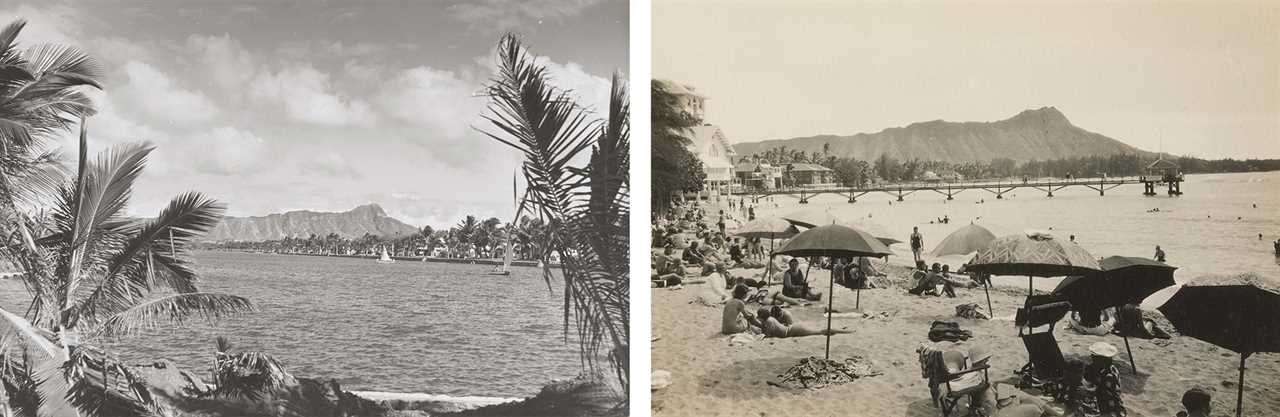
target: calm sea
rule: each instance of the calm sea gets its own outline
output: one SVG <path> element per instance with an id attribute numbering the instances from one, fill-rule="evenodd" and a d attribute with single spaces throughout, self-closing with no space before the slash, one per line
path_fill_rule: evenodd
<path id="1" fill-rule="evenodd" d="M 363 259 L 213 252 L 200 252 L 195 255 L 204 291 L 229 293 L 250 298 L 261 311 L 206 325 L 193 323 L 183 328 L 132 337 L 119 353 L 128 360 L 144 363 L 156 358 L 171 358 L 185 369 L 206 375 L 215 336 L 225 335 L 239 348 L 265 351 L 277 357 L 295 376 L 336 378 L 346 390 L 416 392 L 455 396 L 530 397 L 551 379 L 573 377 L 580 371 L 575 338 L 566 343 L 562 336 L 560 287 L 549 293 L 538 268 L 514 267 L 511 276 L 486 275 L 492 266 L 410 262 L 383 264 Z M 0 304 L 13 309 L 27 296 L 18 281 L 0 281 Z"/>
<path id="2" fill-rule="evenodd" d="M 1251 272 L 1275 276 L 1280 274 L 1280 260 L 1273 255 L 1272 243 L 1280 237 L 1280 172 L 1188 175 L 1180 197 L 1143 196 L 1141 185 L 1122 186 L 1108 191 L 1105 196 L 1081 186 L 1055 191 L 1053 199 L 1033 189 L 1020 189 L 998 201 L 990 192 L 976 190 L 964 191 L 948 202 L 941 194 L 926 191 L 908 195 L 902 203 L 886 194 L 868 194 L 851 205 L 845 197 L 825 195 L 810 200 L 810 204 L 800 206 L 793 197 L 775 196 L 773 202 L 762 202 L 759 214 L 785 214 L 803 210 L 827 211 L 840 218 L 868 218 L 890 232 L 891 236 L 906 242 L 912 226 L 919 226 L 926 239 L 926 251 L 952 232 L 974 220 L 1000 235 L 1030 229 L 1048 230 L 1064 239 L 1074 234 L 1078 243 L 1097 257 L 1116 255 L 1152 257 L 1157 244 L 1167 253 L 1168 263 L 1179 267 L 1174 277 L 1180 282 L 1206 274 L 1229 274 Z M 910 261 L 911 255 L 906 245 L 894 245 L 896 261 Z M 951 218 L 950 224 L 929 224 L 944 215 Z M 1166 298 L 1168 294 L 1160 293 L 1147 301 Z"/>

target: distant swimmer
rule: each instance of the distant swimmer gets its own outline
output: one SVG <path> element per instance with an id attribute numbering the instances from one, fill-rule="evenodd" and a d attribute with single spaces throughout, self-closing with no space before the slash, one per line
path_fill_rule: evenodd
<path id="1" fill-rule="evenodd" d="M 1251 205 L 1253 206 L 1252 207 L 1256 209 L 1257 208 L 1257 204 L 1255 203 Z"/>
<path id="2" fill-rule="evenodd" d="M 1076 243 L 1075 236 L 1074 234 L 1073 234 L 1069 236 L 1069 241 L 1072 243 Z"/>
<path id="3" fill-rule="evenodd" d="M 1258 235 L 1258 240 L 1263 240 L 1263 235 L 1264 234 L 1260 233 Z"/>

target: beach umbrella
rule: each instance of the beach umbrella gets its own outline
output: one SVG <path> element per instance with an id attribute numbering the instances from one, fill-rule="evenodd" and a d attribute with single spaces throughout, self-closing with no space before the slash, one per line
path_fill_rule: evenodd
<path id="1" fill-rule="evenodd" d="M 1082 248 L 1071 242 L 1054 238 L 1050 233 L 1037 231 L 1030 231 L 1022 233 L 1001 237 L 991 241 L 986 247 L 978 251 L 965 267 L 965 271 L 987 275 L 1024 275 L 1028 277 L 1029 288 L 1028 295 L 1033 294 L 1033 277 L 1052 277 L 1091 274 L 1100 270 L 1100 265 L 1094 257 Z M 989 292 L 987 280 L 983 280 L 990 310 Z"/>
<path id="2" fill-rule="evenodd" d="M 867 232 L 874 236 L 886 246 L 902 242 L 896 239 L 885 237 L 892 235 L 884 227 L 876 223 L 864 220 L 852 221 L 847 221 L 828 212 L 809 209 L 791 213 L 782 217 L 787 221 L 799 227 L 810 229 L 824 225 L 837 224 Z"/>
<path id="3" fill-rule="evenodd" d="M 1177 267 L 1146 258 L 1136 257 L 1112 256 L 1098 262 L 1102 271 L 1088 275 L 1068 277 L 1062 280 L 1052 293 L 1064 296 L 1076 309 L 1089 309 L 1100 310 L 1108 307 L 1119 306 L 1132 303 L 1136 304 L 1158 291 L 1175 284 L 1173 275 Z M 1134 374 L 1138 372 L 1126 334 L 1124 340 Z"/>
<path id="4" fill-rule="evenodd" d="M 986 247 L 992 241 L 997 237 L 990 231 L 984 227 L 972 223 L 951 233 L 936 246 L 931 253 L 933 256 L 966 255 L 976 252 Z"/>
<path id="5" fill-rule="evenodd" d="M 890 249 L 873 236 L 863 231 L 835 224 L 810 229 L 796 235 L 775 253 L 798 257 L 883 257 L 891 254 Z M 835 273 L 833 268 L 832 279 L 828 293 L 826 359 L 830 359 L 830 332 L 831 328 Z M 860 289 L 857 289 L 857 302 L 860 303 Z"/>
<path id="6" fill-rule="evenodd" d="M 734 235 L 747 238 L 766 238 L 770 240 L 770 261 L 766 268 L 765 281 L 771 280 L 772 260 L 774 239 L 789 238 L 800 232 L 791 222 L 779 217 L 770 216 L 768 217 L 760 217 L 747 223 L 743 224 L 734 231 Z"/>
<path id="7" fill-rule="evenodd" d="M 1263 352 L 1280 352 L 1280 322 L 1275 321 L 1280 315 L 1280 281 L 1251 274 L 1230 276 L 1208 276 L 1195 279 L 1185 284 L 1159 309 L 1181 334 L 1205 341 L 1240 354 L 1240 361 L 1236 416 L 1242 416 L 1245 362 L 1251 354 Z"/>

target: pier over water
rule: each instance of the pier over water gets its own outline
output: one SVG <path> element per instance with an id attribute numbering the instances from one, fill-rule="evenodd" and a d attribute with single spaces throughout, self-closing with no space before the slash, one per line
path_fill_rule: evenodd
<path id="1" fill-rule="evenodd" d="M 1145 195 L 1154 197 L 1156 188 L 1167 187 L 1168 196 L 1178 196 L 1182 194 L 1180 185 L 1184 179 L 1180 173 L 1171 172 L 1151 175 L 1120 177 L 1078 178 L 1064 179 L 1027 179 L 1019 181 L 997 180 L 962 182 L 925 182 L 888 184 L 866 187 L 842 187 L 833 184 L 793 187 L 770 190 L 759 189 L 735 191 L 729 194 L 750 198 L 756 202 L 763 197 L 781 195 L 796 197 L 801 204 L 807 204 L 810 198 L 825 194 L 846 196 L 849 203 L 855 203 L 859 197 L 872 193 L 885 193 L 895 197 L 899 201 L 903 201 L 905 197 L 918 192 L 930 192 L 945 196 L 947 200 L 953 200 L 956 195 L 969 190 L 983 191 L 994 195 L 996 199 L 1003 199 L 1004 195 L 1018 189 L 1033 189 L 1046 193 L 1046 197 L 1054 197 L 1054 192 L 1069 187 L 1083 187 L 1097 191 L 1100 196 L 1105 196 L 1106 192 L 1115 188 L 1126 185 L 1143 185 Z"/>

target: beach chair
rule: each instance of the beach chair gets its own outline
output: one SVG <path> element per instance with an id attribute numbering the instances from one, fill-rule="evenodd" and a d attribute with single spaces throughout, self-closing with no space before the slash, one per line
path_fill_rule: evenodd
<path id="1" fill-rule="evenodd" d="M 1019 388 L 1037 388 L 1056 399 L 1061 399 L 1068 395 L 1067 364 L 1053 333 L 1056 322 L 1062 319 L 1071 308 L 1071 304 L 1053 295 L 1029 296 L 1025 306 L 1018 311 L 1015 321 L 1019 329 L 1019 335 L 1028 353 L 1029 361 L 1018 373 L 1021 377 Z M 1047 330 L 1039 331 L 1035 330 L 1046 326 Z"/>
<path id="2" fill-rule="evenodd" d="M 938 399 L 943 413 L 943 417 L 948 417 L 959 403 L 961 399 L 989 388 L 995 389 L 989 382 L 988 373 L 989 365 L 985 364 L 980 366 L 969 368 L 965 367 L 966 359 L 964 353 L 957 350 L 952 350 L 942 353 L 942 359 L 945 364 L 959 364 L 960 366 L 947 365 L 943 367 L 948 371 L 943 377 L 944 383 L 939 386 L 939 395 Z M 952 367 L 961 367 L 966 369 L 955 371 Z M 974 405 L 971 401 L 970 408 Z"/>

